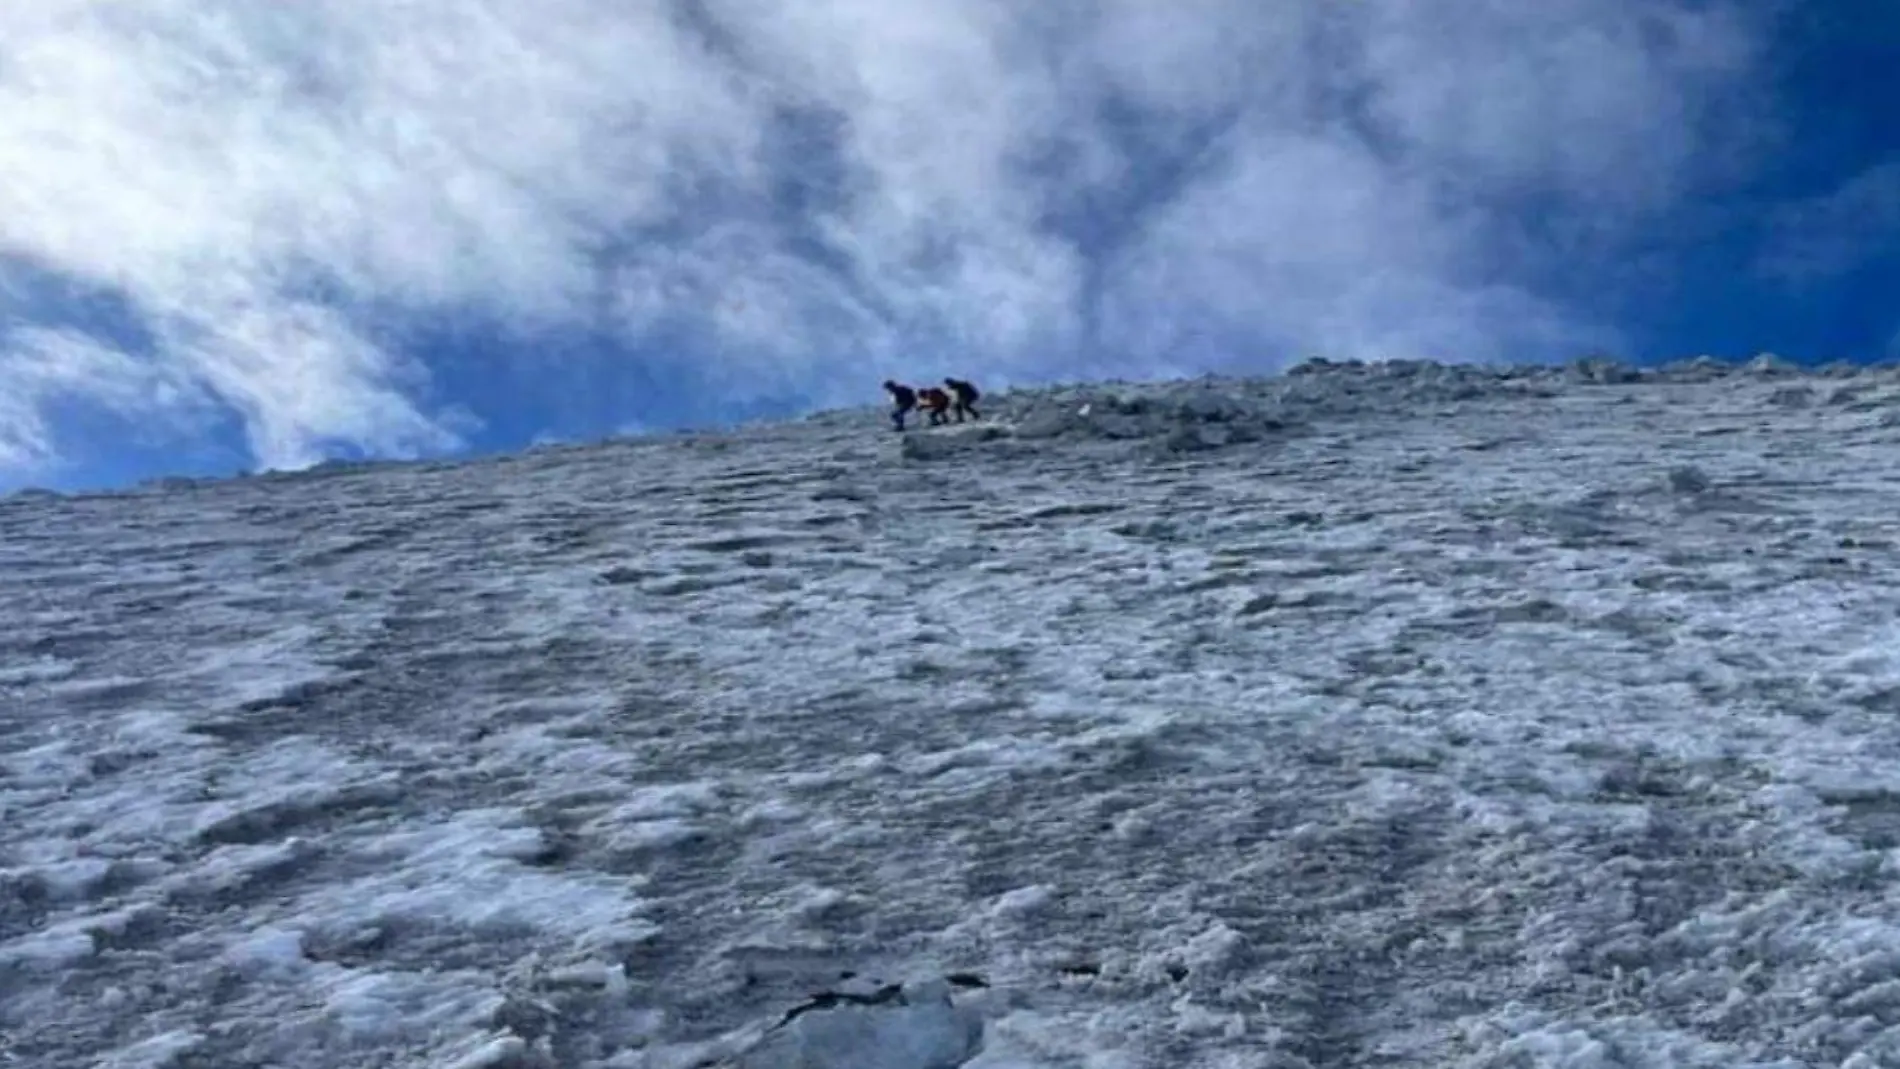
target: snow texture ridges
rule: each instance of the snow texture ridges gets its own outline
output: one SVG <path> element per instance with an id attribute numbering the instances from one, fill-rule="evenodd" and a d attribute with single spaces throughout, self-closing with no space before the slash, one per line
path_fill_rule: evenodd
<path id="1" fill-rule="evenodd" d="M 17 496 L 0 509 L 0 1050 L 14 1067 L 656 1069 L 741 1065 L 871 1069 L 1267 1069 L 1420 1066 L 1496 1069 L 1881 1067 L 1900 1063 L 1900 520 L 1900 379 L 1891 368 L 1806 370 L 1769 361 L 1632 369 L 1594 360 L 1552 369 L 1313 363 L 1280 378 L 999 391 L 981 424 L 893 434 L 875 407 L 737 431 L 553 448 L 465 464 L 370 464 L 116 494 Z"/>

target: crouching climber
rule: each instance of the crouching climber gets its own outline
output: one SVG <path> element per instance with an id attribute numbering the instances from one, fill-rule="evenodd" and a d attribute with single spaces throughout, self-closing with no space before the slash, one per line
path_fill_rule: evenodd
<path id="1" fill-rule="evenodd" d="M 954 410 L 957 422 L 964 422 L 966 415 L 972 419 L 981 419 L 980 414 L 975 407 L 975 402 L 981 397 L 977 387 L 969 381 L 946 377 L 944 383 L 955 397 Z"/>
<path id="2" fill-rule="evenodd" d="M 936 387 L 927 387 L 917 392 L 919 400 L 928 415 L 930 426 L 942 425 L 948 421 L 946 414 L 951 405 L 951 397 L 943 390 Z"/>

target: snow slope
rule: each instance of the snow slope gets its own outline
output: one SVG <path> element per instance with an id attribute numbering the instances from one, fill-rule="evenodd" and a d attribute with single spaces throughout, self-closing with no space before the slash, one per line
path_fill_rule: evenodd
<path id="1" fill-rule="evenodd" d="M 86 497 L 0 501 L 0 1064 L 20 1067 L 784 1067 L 1074 1069 L 1454 1066 L 1523 1069 L 1900 1065 L 1900 376 L 1889 370 L 1802 375 L 1766 364 L 1637 374 L 1607 365 L 1499 372 L 1420 365 L 1307 367 L 1281 380 L 1067 389 L 991 399 L 1006 429 L 890 433 L 874 408 L 739 432 L 555 449 L 481 463 L 344 468 Z"/>

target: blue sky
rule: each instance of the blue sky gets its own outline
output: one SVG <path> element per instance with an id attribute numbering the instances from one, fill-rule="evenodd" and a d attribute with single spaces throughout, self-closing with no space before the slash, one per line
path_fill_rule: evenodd
<path id="1" fill-rule="evenodd" d="M 1286 0 L 1039 0 L 650 0 L 303 0 L 44 0 L 0 10 L 0 488 L 112 486 L 158 475 L 295 467 L 329 456 L 427 456 L 878 401 L 878 381 L 960 372 L 991 388 L 1069 378 L 1276 370 L 1309 355 L 1533 361 L 1607 350 L 1633 360 L 1773 351 L 1799 360 L 1900 356 L 1900 11 L 1872 0 L 1539 0 Z"/>

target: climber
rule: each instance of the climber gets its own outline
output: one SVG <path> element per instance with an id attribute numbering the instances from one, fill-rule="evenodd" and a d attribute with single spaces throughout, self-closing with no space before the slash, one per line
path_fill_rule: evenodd
<path id="1" fill-rule="evenodd" d="M 937 426 L 948 422 L 946 414 L 951 405 L 951 398 L 943 389 L 932 386 L 918 391 L 918 397 L 922 406 L 928 413 L 930 425 Z"/>
<path id="2" fill-rule="evenodd" d="M 890 415 L 895 429 L 900 432 L 905 429 L 905 416 L 917 406 L 917 392 L 909 387 L 888 379 L 883 382 L 883 388 L 892 396 L 894 407 Z"/>
<path id="3" fill-rule="evenodd" d="M 964 422 L 966 414 L 972 419 L 981 419 L 980 414 L 975 407 L 975 402 L 980 398 L 980 393 L 975 385 L 967 381 L 950 377 L 946 377 L 943 381 L 955 397 L 954 410 L 957 422 Z"/>

